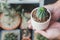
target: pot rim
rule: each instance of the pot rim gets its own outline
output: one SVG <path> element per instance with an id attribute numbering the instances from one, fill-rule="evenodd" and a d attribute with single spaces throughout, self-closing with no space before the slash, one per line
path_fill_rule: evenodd
<path id="1" fill-rule="evenodd" d="M 31 13 L 31 19 L 35 21 L 37 23 L 42 23 L 40 24 L 45 23 L 49 21 L 50 21 L 51 17 L 51 13 L 49 9 L 46 8 L 50 15 L 48 20 L 44 22 L 38 22 L 33 19 L 32 14 L 33 12 L 39 8 L 38 6 L 37 8 L 33 9 Z M 45 8 L 45 7 L 44 6 L 44 8 Z"/>

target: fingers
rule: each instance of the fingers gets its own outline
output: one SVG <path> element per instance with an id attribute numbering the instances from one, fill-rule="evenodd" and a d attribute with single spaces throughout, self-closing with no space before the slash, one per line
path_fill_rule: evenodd
<path id="1" fill-rule="evenodd" d="M 49 27 L 55 23 L 55 21 L 51 20 L 50 19 Z"/>
<path id="2" fill-rule="evenodd" d="M 49 29 L 45 32 L 47 32 L 47 36 L 46 37 L 50 39 L 52 39 L 57 38 L 60 34 L 59 30 L 54 28 L 50 29 Z"/>
<path id="3" fill-rule="evenodd" d="M 29 29 L 32 29 L 36 31 L 33 32 L 37 33 L 41 33 L 40 34 L 46 37 L 48 37 L 47 33 L 46 32 L 41 30 L 42 31 L 37 31 L 35 30 L 37 29 L 33 29 L 31 23 L 31 19 L 30 21 L 29 19 L 28 24 Z"/>
<path id="4" fill-rule="evenodd" d="M 39 31 L 36 31 L 34 32 L 39 33 L 44 36 L 48 38 L 47 32 L 45 31 L 41 31 L 43 30 Z"/>
<path id="5" fill-rule="evenodd" d="M 60 17 L 60 5 L 55 6 L 57 5 L 56 4 L 53 4 L 49 5 L 45 5 L 44 7 L 48 9 L 48 11 L 49 9 L 52 15 L 52 20 L 56 20 L 55 21 L 59 19 Z"/>
<path id="6" fill-rule="evenodd" d="M 60 17 L 60 6 L 56 6 L 58 7 L 54 7 L 53 12 L 52 10 L 53 15 L 53 19 L 56 20 L 58 20 Z"/>
<path id="7" fill-rule="evenodd" d="M 50 29 L 45 32 L 46 31 L 37 31 L 37 33 L 39 33 L 49 39 L 53 39 L 58 37 L 60 34 L 58 29 Z"/>
<path id="8" fill-rule="evenodd" d="M 54 5 L 52 4 L 50 5 L 45 5 L 44 7 L 52 12 L 53 8 Z"/>
<path id="9" fill-rule="evenodd" d="M 49 28 L 49 29 L 54 28 L 56 28 L 60 30 L 60 23 L 58 22 L 54 22 L 52 23 L 51 21 L 50 25 L 51 24 Z"/>
<path id="10" fill-rule="evenodd" d="M 59 35 L 60 35 L 60 29 L 59 28 L 60 26 L 59 25 L 60 25 L 60 23 L 56 22 L 51 25 L 50 28 L 45 31 L 36 31 L 37 33 L 40 33 L 42 35 L 50 39 L 54 39 L 54 38 L 57 38 L 60 37 Z M 58 26 L 59 26 L 59 27 Z"/>
<path id="11" fill-rule="evenodd" d="M 28 27 L 29 29 L 33 29 L 35 31 L 37 30 L 33 28 L 31 24 L 31 20 L 29 20 L 28 23 Z"/>
<path id="12" fill-rule="evenodd" d="M 58 37 L 60 34 L 60 23 L 56 22 L 54 22 L 51 26 L 50 24 L 50 28 L 46 30 L 46 32 L 48 36 L 48 38 L 52 39 L 57 38 L 58 38 Z"/>
<path id="13" fill-rule="evenodd" d="M 32 29 L 31 20 L 29 20 L 28 23 L 28 28 L 31 29 Z"/>

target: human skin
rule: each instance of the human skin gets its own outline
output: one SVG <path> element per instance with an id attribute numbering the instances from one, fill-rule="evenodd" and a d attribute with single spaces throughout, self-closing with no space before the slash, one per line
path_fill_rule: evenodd
<path id="1" fill-rule="evenodd" d="M 50 10 L 52 15 L 52 18 L 50 23 L 49 28 L 48 28 L 44 31 L 34 31 L 41 34 L 46 37 L 50 39 L 55 39 L 55 38 L 60 40 L 60 23 L 56 21 L 60 18 L 60 0 L 56 2 L 56 3 L 48 5 L 45 5 L 44 7 Z M 29 20 L 28 22 L 28 26 L 31 30 L 32 29 L 31 20 Z M 35 28 L 34 30 L 36 30 Z"/>

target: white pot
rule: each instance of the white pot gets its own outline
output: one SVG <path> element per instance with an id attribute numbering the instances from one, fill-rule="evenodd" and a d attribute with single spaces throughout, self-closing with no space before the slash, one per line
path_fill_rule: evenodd
<path id="1" fill-rule="evenodd" d="M 34 11 L 38 9 L 39 8 L 36 8 L 32 10 L 31 15 L 31 22 L 33 29 L 40 31 L 38 30 L 43 30 L 47 28 L 50 22 L 51 18 L 51 14 L 49 10 L 47 8 L 48 13 L 49 11 L 50 16 L 48 20 L 44 22 L 39 23 L 41 22 L 37 22 L 33 19 L 32 14 Z"/>

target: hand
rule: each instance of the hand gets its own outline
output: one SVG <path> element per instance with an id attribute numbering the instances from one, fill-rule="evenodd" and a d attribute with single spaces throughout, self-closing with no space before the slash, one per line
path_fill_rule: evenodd
<path id="1" fill-rule="evenodd" d="M 54 39 L 55 38 L 59 39 L 60 35 L 60 23 L 55 21 L 58 20 L 60 16 L 60 6 L 57 5 L 56 7 L 56 4 L 52 4 L 52 5 L 43 6 L 46 8 L 50 10 L 52 14 L 52 18 L 50 23 L 49 28 L 44 31 L 34 31 L 37 32 L 50 39 Z M 32 29 L 31 20 L 29 20 L 28 22 L 28 26 L 31 30 Z"/>

